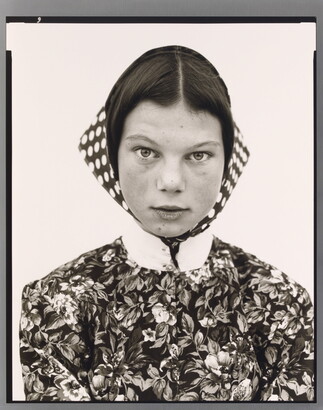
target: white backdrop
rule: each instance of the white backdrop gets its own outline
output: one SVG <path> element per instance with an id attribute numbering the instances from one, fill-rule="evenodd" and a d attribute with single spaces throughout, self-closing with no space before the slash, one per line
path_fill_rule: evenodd
<path id="1" fill-rule="evenodd" d="M 13 75 L 13 197 L 12 204 L 13 226 L 13 400 L 24 400 L 18 351 L 18 326 L 22 286 L 28 282 L 43 277 L 54 268 L 86 251 L 110 242 L 122 233 L 124 227 L 131 228 L 131 217 L 116 204 L 94 178 L 77 150 L 79 139 L 103 104 L 113 84 L 128 65 L 141 54 L 151 48 L 172 44 L 179 44 L 195 49 L 208 58 L 217 68 L 227 85 L 231 96 L 234 117 L 243 134 L 251 152 L 251 158 L 239 182 L 225 208 L 211 228 L 219 238 L 239 246 L 281 269 L 313 293 L 313 95 L 313 51 L 315 47 L 315 23 L 287 24 L 34 24 L 11 23 L 7 25 L 7 49 L 12 51 Z"/>

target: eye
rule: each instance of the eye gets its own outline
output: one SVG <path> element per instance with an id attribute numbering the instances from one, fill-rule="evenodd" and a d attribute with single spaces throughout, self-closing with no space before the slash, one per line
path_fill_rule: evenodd
<path id="1" fill-rule="evenodd" d="M 142 157 L 147 158 L 152 154 L 152 151 L 150 149 L 146 148 L 142 148 L 140 149 L 136 152 L 140 152 L 139 153 Z"/>
<path id="2" fill-rule="evenodd" d="M 207 153 L 208 152 L 196 151 L 198 152 L 193 152 L 189 157 L 195 161 L 198 162 L 202 162 L 206 160 L 211 157 L 211 154 Z"/>
<path id="3" fill-rule="evenodd" d="M 136 154 L 139 158 L 140 159 L 144 160 L 158 157 L 157 153 L 151 149 L 150 148 L 142 147 L 138 147 L 140 148 L 136 148 L 135 151 Z"/>

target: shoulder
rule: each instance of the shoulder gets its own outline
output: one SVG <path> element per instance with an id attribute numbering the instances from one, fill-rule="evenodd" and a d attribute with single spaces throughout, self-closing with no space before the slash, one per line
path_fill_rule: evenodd
<path id="1" fill-rule="evenodd" d="M 80 293 L 84 294 L 88 290 L 92 288 L 94 284 L 100 282 L 111 260 L 120 261 L 124 260 L 124 248 L 119 237 L 114 242 L 83 253 L 72 260 L 58 267 L 42 278 L 31 282 L 24 286 L 23 297 L 29 295 L 47 296 L 52 298 L 59 294 L 70 294 L 70 296 L 77 297 Z"/>
<path id="2" fill-rule="evenodd" d="M 255 256 L 237 247 L 233 246 L 219 240 L 218 246 L 221 253 L 226 251 L 238 273 L 243 308 L 249 327 L 250 333 L 256 335 L 259 339 L 256 344 L 263 345 L 267 345 L 270 341 L 278 344 L 287 338 L 291 346 L 294 340 L 308 340 L 309 344 L 313 333 L 312 325 L 313 319 L 313 306 L 309 295 L 305 288 L 287 275 L 268 263 L 262 261 Z"/>
<path id="3" fill-rule="evenodd" d="M 236 246 L 232 245 L 218 239 L 217 248 L 221 254 L 226 254 L 231 260 L 238 273 L 241 289 L 245 296 L 251 298 L 264 297 L 269 298 L 277 303 L 288 304 L 295 302 L 304 305 L 312 305 L 307 290 L 289 276 L 269 263 L 263 261 L 254 255 Z"/>
<path id="4" fill-rule="evenodd" d="M 22 293 L 22 303 L 21 330 L 28 333 L 35 328 L 41 328 L 45 331 L 62 328 L 66 324 L 73 330 L 78 332 L 82 330 L 82 322 L 89 320 L 97 310 L 98 305 L 105 306 L 108 299 L 109 287 L 114 288 L 115 269 L 125 264 L 124 248 L 120 238 L 112 243 L 87 252 L 55 269 L 43 278 L 32 282 L 25 286 Z"/>

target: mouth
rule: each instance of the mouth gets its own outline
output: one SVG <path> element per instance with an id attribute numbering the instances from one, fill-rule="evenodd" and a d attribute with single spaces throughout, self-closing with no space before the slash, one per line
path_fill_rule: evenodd
<path id="1" fill-rule="evenodd" d="M 188 209 L 175 206 L 170 206 L 164 205 L 166 206 L 156 207 L 152 207 L 152 208 L 155 212 L 161 219 L 168 220 L 175 220 L 181 217 Z"/>

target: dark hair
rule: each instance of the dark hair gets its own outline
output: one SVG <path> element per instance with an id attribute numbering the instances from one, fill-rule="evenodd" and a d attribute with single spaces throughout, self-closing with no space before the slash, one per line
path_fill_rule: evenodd
<path id="1" fill-rule="evenodd" d="M 111 164 L 118 179 L 118 152 L 125 119 L 129 112 L 135 108 L 138 103 L 144 100 L 150 100 L 165 106 L 171 105 L 183 99 L 190 108 L 196 111 L 204 110 L 217 117 L 221 123 L 225 157 L 225 170 L 228 164 L 232 151 L 234 131 L 234 123 L 232 118 L 229 95 L 225 84 L 214 67 L 205 57 L 193 50 L 180 46 L 168 46 L 150 50 L 142 55 L 129 66 L 118 80 L 112 89 L 105 104 L 106 116 L 106 129 L 108 149 Z"/>

